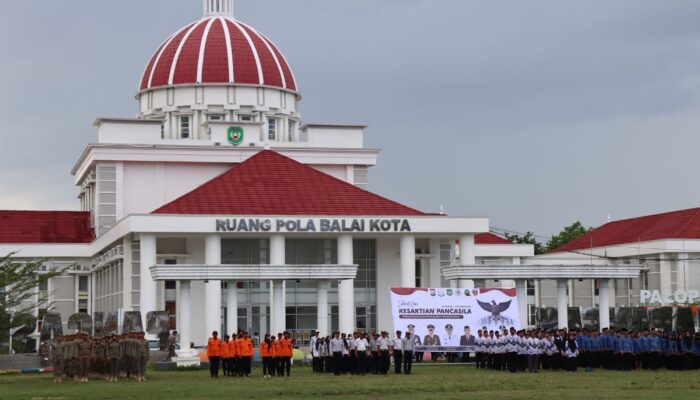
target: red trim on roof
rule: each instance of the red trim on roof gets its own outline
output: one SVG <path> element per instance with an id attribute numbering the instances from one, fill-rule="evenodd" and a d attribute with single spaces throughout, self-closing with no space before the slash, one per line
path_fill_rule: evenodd
<path id="1" fill-rule="evenodd" d="M 203 21 L 195 28 L 185 42 L 178 57 L 175 61 L 175 69 L 173 77 L 173 84 L 179 84 L 196 83 L 199 62 L 199 58 L 204 32 L 208 23 Z"/>
<path id="2" fill-rule="evenodd" d="M 229 75 L 227 51 L 220 51 L 221 48 L 227 49 L 224 29 L 221 20 L 216 20 L 212 25 L 210 29 L 205 48 L 204 57 L 204 62 L 202 72 L 202 82 L 206 83 L 229 82 Z"/>
<path id="3" fill-rule="evenodd" d="M 422 212 L 369 192 L 270 150 L 263 150 L 244 162 L 235 166 L 189 193 L 155 210 L 153 214 L 233 215 L 299 215 L 354 216 L 424 216 L 429 215 Z"/>
<path id="4" fill-rule="evenodd" d="M 481 245 L 498 244 L 513 244 L 513 243 L 504 238 L 492 233 L 484 233 L 475 235 L 475 244 Z"/>
<path id="5" fill-rule="evenodd" d="M 173 84 L 197 84 L 197 73 L 200 59 L 199 55 L 206 26 L 210 20 L 214 20 L 208 33 L 202 65 L 202 83 L 230 83 L 226 37 L 220 17 L 213 17 L 192 23 L 174 35 L 173 40 L 160 46 L 150 59 L 141 81 L 140 89 L 143 90 L 167 85 L 172 67 L 176 62 L 173 78 Z M 230 34 L 234 76 L 233 83 L 258 85 L 261 81 L 254 52 L 257 52 L 265 85 L 293 90 L 298 89 L 288 63 L 278 49 L 271 41 L 244 24 L 240 23 L 236 26 L 230 18 L 223 18 Z M 192 32 L 184 44 L 177 60 L 175 58 L 177 50 L 186 34 L 195 24 L 199 24 Z M 246 38 L 238 26 L 250 36 L 252 45 Z M 275 62 L 274 55 L 278 59 L 280 66 Z M 162 49 L 162 56 L 155 62 Z M 152 73 L 153 77 L 150 85 L 148 84 Z M 272 52 L 266 45 L 270 45 Z M 286 82 L 283 86 L 283 77 Z"/>
<path id="6" fill-rule="evenodd" d="M 51 211 L 16 211 L 0 210 L 0 244 L 53 244 L 90 243 L 94 239 L 89 212 Z"/>
<path id="7" fill-rule="evenodd" d="M 700 239 L 700 208 L 676 211 L 616 221 L 608 223 L 552 251 L 552 253 L 581 250 L 600 247 L 629 244 L 654 240 L 671 239 Z"/>

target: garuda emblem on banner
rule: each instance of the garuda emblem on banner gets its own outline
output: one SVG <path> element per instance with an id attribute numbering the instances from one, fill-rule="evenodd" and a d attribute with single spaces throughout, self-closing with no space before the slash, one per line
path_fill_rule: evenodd
<path id="1" fill-rule="evenodd" d="M 227 135 L 228 142 L 235 146 L 239 145 L 243 142 L 244 138 L 244 131 L 242 127 L 237 126 L 233 126 L 228 128 Z"/>

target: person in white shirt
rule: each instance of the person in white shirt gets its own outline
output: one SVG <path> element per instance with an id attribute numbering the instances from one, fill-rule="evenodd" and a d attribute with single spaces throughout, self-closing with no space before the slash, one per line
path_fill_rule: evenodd
<path id="1" fill-rule="evenodd" d="M 402 336 L 402 333 L 399 329 L 396 333 L 396 336 L 392 343 L 391 351 L 393 356 L 395 367 L 395 374 L 401 374 L 401 370 L 403 359 L 403 351 L 402 353 L 403 348 L 401 336 Z"/>
<path id="2" fill-rule="evenodd" d="M 413 355 L 415 343 L 412 336 L 410 332 L 406 332 L 406 337 L 402 341 L 403 360 L 404 374 L 409 375 L 411 374 L 412 367 Z"/>
<path id="3" fill-rule="evenodd" d="M 369 343 L 365 333 L 361 333 L 363 334 L 358 334 L 358 337 L 355 341 L 355 349 L 357 357 L 357 373 L 361 375 L 365 375 L 367 368 L 367 356 Z"/>
<path id="4" fill-rule="evenodd" d="M 540 340 L 533 331 L 528 334 L 527 345 L 528 370 L 530 373 L 534 373 L 538 372 L 539 365 Z"/>
<path id="5" fill-rule="evenodd" d="M 319 352 L 317 347 L 318 339 L 318 332 L 312 330 L 310 341 L 310 352 L 312 356 L 312 370 L 315 372 L 319 372 Z"/>
<path id="6" fill-rule="evenodd" d="M 387 374 L 390 366 L 390 360 L 389 356 L 390 352 L 391 341 L 388 336 L 388 333 L 384 331 L 381 332 L 381 337 L 377 339 L 377 345 L 379 349 L 380 357 L 380 374 L 385 375 Z"/>
<path id="7" fill-rule="evenodd" d="M 344 344 L 342 339 L 340 338 L 340 334 L 336 331 L 334 338 L 330 342 L 330 351 L 332 355 L 333 359 L 333 371 L 336 376 L 340 375 L 342 367 L 342 356 L 344 348 Z"/>
<path id="8" fill-rule="evenodd" d="M 356 352 L 355 341 L 357 336 L 356 332 L 355 334 L 349 333 L 347 337 L 348 357 L 347 370 L 350 374 L 355 375 L 357 372 L 357 356 Z"/>
<path id="9" fill-rule="evenodd" d="M 484 366 L 484 361 L 483 332 L 482 330 L 478 330 L 477 335 L 475 339 L 475 349 L 476 369 L 484 369 L 485 365 Z"/>

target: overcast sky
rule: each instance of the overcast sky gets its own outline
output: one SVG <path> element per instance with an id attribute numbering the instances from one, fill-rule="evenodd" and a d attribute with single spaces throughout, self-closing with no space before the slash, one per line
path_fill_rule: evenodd
<path id="1" fill-rule="evenodd" d="M 550 235 L 575 219 L 596 227 L 607 220 L 700 206 L 700 1 L 627 1 L 307 0 L 236 0 L 236 16 L 266 34 L 282 49 L 294 70 L 302 93 L 301 112 L 306 122 L 367 123 L 366 145 L 383 149 L 378 164 L 370 173 L 371 190 L 426 211 L 438 211 L 441 204 L 453 216 L 489 216 L 494 227 Z M 0 209 L 75 209 L 78 205 L 70 170 L 86 144 L 97 140 L 92 124 L 97 116 L 133 117 L 138 109 L 134 96 L 142 72 L 153 51 L 170 34 L 201 15 L 201 0 L 25 0 L 3 1 L 0 28 Z"/>

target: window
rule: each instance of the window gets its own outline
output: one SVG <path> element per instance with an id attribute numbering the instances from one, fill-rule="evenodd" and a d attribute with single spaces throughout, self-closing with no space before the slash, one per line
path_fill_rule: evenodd
<path id="1" fill-rule="evenodd" d="M 80 276 L 79 279 L 79 292 L 87 292 L 88 290 L 88 277 L 86 276 Z"/>
<path id="2" fill-rule="evenodd" d="M 224 116 L 220 114 L 208 114 L 207 116 L 207 120 L 210 121 L 222 121 L 224 120 Z"/>
<path id="3" fill-rule="evenodd" d="M 419 288 L 423 287 L 422 284 L 422 261 L 418 258 L 415 262 L 415 287 Z"/>
<path id="4" fill-rule="evenodd" d="M 180 134 L 180 138 L 185 139 L 189 138 L 191 133 L 191 121 L 190 116 L 180 116 L 179 118 Z"/>
<path id="5" fill-rule="evenodd" d="M 294 122 L 290 120 L 288 122 L 288 142 L 292 142 L 293 141 L 294 133 Z"/>
<path id="6" fill-rule="evenodd" d="M 272 141 L 275 141 L 277 137 L 277 120 L 273 118 L 269 118 L 268 121 L 268 139 Z"/>
<path id="7" fill-rule="evenodd" d="M 240 114 L 238 117 L 240 122 L 254 122 L 254 116 L 252 115 L 244 114 Z"/>

